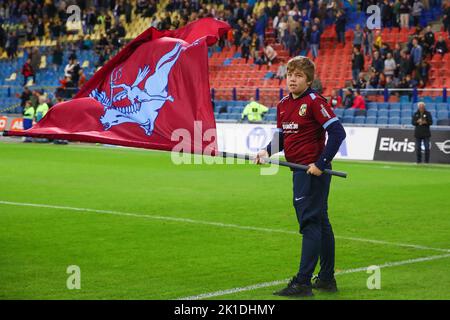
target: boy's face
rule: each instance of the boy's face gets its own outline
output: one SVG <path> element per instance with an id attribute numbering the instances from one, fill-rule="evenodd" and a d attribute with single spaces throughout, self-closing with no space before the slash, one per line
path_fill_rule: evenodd
<path id="1" fill-rule="evenodd" d="M 306 75 L 301 71 L 297 69 L 293 69 L 295 70 L 288 70 L 287 74 L 287 78 L 288 90 L 289 92 L 297 95 L 303 93 L 307 88 L 309 86 Z"/>

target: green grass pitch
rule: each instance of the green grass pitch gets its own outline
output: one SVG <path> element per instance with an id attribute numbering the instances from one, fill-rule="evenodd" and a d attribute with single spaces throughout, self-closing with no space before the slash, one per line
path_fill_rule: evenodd
<path id="1" fill-rule="evenodd" d="M 212 299 L 277 299 L 271 294 L 284 284 L 257 287 L 250 290 L 249 286 L 290 278 L 297 272 L 301 240 L 292 203 L 292 181 L 289 169 L 281 167 L 278 174 L 270 176 L 260 175 L 260 167 L 253 165 L 174 165 L 166 152 L 81 145 L 58 146 L 54 145 L 7 143 L 0 143 L 0 299 L 174 299 L 215 293 L 206 297 Z M 450 167 L 443 165 L 418 166 L 410 164 L 335 161 L 333 169 L 348 172 L 348 179 L 333 178 L 329 203 L 329 214 L 336 237 L 336 277 L 340 290 L 337 294 L 315 293 L 314 299 L 450 299 L 450 220 L 449 215 Z M 381 289 L 369 290 L 366 285 L 369 275 L 364 268 L 381 264 Z M 81 290 L 69 290 L 66 286 L 69 265 L 78 265 L 81 271 Z M 223 290 L 245 288 L 226 294 Z M 356 268 L 363 268 L 352 272 L 344 272 Z"/>

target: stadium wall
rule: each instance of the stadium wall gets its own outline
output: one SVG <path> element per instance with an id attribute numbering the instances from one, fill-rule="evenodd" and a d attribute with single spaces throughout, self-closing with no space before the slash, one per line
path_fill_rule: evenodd
<path id="1" fill-rule="evenodd" d="M 386 128 L 360 127 L 345 126 L 347 137 L 341 146 L 336 159 L 361 160 L 397 161 L 402 162 L 415 162 L 415 141 L 413 128 L 391 129 Z M 261 148 L 269 143 L 273 135 L 275 128 L 275 124 L 248 124 L 226 123 L 217 123 L 218 139 L 219 150 L 228 152 L 254 154 Z M 432 130 L 430 162 L 435 163 L 441 163 L 450 164 L 450 129 L 438 130 Z"/>

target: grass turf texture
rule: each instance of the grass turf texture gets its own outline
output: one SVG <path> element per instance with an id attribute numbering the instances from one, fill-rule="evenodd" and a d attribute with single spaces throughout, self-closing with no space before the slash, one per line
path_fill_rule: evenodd
<path id="1" fill-rule="evenodd" d="M 58 209 L 0 204 L 0 299 L 172 299 L 284 279 L 296 274 L 298 265 L 301 235 L 240 229 L 183 222 Z M 286 168 L 280 168 L 278 175 L 262 176 L 257 165 L 173 165 L 169 153 L 142 150 L 75 145 L 61 146 L 36 144 L 0 143 L 0 201 L 109 210 L 147 215 L 171 217 L 284 230 L 296 232 L 298 227 L 292 204 L 291 172 Z M 448 216 L 448 194 L 450 179 L 450 167 L 441 165 L 419 166 L 406 164 L 336 161 L 333 169 L 349 172 L 349 179 L 333 178 L 329 213 L 336 237 L 336 271 L 444 254 L 444 252 L 346 240 L 338 237 L 356 237 L 450 249 L 450 220 Z M 317 293 L 313 299 L 450 299 L 448 288 L 450 257 L 381 269 L 381 290 L 368 290 L 365 284 L 369 275 L 365 271 L 336 276 L 341 291 L 337 294 Z M 279 299 L 271 294 L 284 285 L 279 285 L 217 297 L 213 299 Z M 78 265 L 81 269 L 81 290 L 67 290 L 68 265 Z"/>

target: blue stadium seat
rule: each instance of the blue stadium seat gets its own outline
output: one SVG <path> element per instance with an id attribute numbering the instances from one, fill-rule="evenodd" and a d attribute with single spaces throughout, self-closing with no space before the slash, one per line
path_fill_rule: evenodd
<path id="1" fill-rule="evenodd" d="M 237 120 L 241 119 L 241 114 L 237 113 L 229 113 L 227 117 L 227 119 L 232 120 Z"/>
<path id="2" fill-rule="evenodd" d="M 276 116 L 277 110 L 276 108 L 269 108 L 269 109 L 268 113 L 271 114 L 275 114 Z"/>
<path id="3" fill-rule="evenodd" d="M 449 110 L 450 104 L 450 103 L 437 103 L 435 104 L 436 108 L 437 111 L 444 110 Z"/>
<path id="4" fill-rule="evenodd" d="M 389 113 L 389 117 L 400 117 L 400 112 L 397 108 L 397 110 L 390 110 Z"/>
<path id="5" fill-rule="evenodd" d="M 354 117 L 352 116 L 344 116 L 343 121 L 343 123 L 351 123 L 349 124 L 353 123 L 354 119 Z"/>
<path id="6" fill-rule="evenodd" d="M 401 124 L 404 125 L 410 125 L 412 120 L 412 118 L 410 117 L 403 117 L 402 115 L 401 120 Z"/>
<path id="7" fill-rule="evenodd" d="M 411 110 L 412 108 L 412 107 L 411 103 L 402 103 L 400 109 L 402 111 L 407 110 Z"/>
<path id="8" fill-rule="evenodd" d="M 357 124 L 364 124 L 366 119 L 364 116 L 357 116 L 355 117 L 354 118 L 354 123 Z"/>
<path id="9" fill-rule="evenodd" d="M 340 108 L 338 108 L 334 109 L 334 111 L 335 115 L 339 117 L 340 118 L 342 117 L 344 113 L 344 109 Z"/>
<path id="10" fill-rule="evenodd" d="M 389 103 L 379 103 L 378 106 L 379 111 L 380 109 L 384 110 L 382 109 L 387 110 L 389 107 Z"/>
<path id="11" fill-rule="evenodd" d="M 386 117 L 378 117 L 377 120 L 377 124 L 381 124 L 384 125 L 388 124 L 388 118 Z"/>
<path id="12" fill-rule="evenodd" d="M 378 113 L 378 117 L 385 117 L 387 118 L 389 114 L 388 110 L 379 110 Z"/>
<path id="13" fill-rule="evenodd" d="M 366 118 L 366 122 L 364 123 L 369 124 L 376 124 L 377 122 L 377 118 L 373 116 L 369 116 Z"/>
<path id="14" fill-rule="evenodd" d="M 378 110 L 378 106 L 377 103 L 371 102 L 370 101 L 367 105 L 367 109 L 371 109 Z"/>
<path id="15" fill-rule="evenodd" d="M 224 113 L 220 113 L 219 115 L 218 113 L 217 119 L 222 120 L 223 120 L 227 119 L 228 115 L 229 114 Z"/>
<path id="16" fill-rule="evenodd" d="M 388 124 L 392 125 L 396 125 L 400 124 L 400 117 L 390 117 L 388 121 Z"/>
<path id="17" fill-rule="evenodd" d="M 438 111 L 437 114 L 437 118 L 438 120 L 443 119 L 448 119 L 449 117 L 448 111 Z"/>
<path id="18" fill-rule="evenodd" d="M 437 111 L 434 110 L 429 112 L 431 113 L 433 119 L 436 119 L 437 117 Z"/>
<path id="19" fill-rule="evenodd" d="M 367 110 L 367 117 L 377 117 L 377 112 L 378 114 L 377 110 L 372 109 L 368 109 L 370 110 Z"/>
<path id="20" fill-rule="evenodd" d="M 230 111 L 229 109 L 229 112 L 234 113 L 241 114 L 243 110 L 243 108 L 239 106 L 234 106 L 236 107 L 232 107 Z"/>
<path id="21" fill-rule="evenodd" d="M 443 101 L 443 97 L 441 96 L 436 97 L 434 98 L 434 102 L 438 103 L 442 103 Z"/>
<path id="22" fill-rule="evenodd" d="M 269 121 L 276 121 L 276 114 L 267 114 L 264 116 L 264 120 Z"/>
<path id="23" fill-rule="evenodd" d="M 402 108 L 401 107 L 401 103 L 390 103 L 389 108 L 390 110 L 394 110 Z"/>
<path id="24" fill-rule="evenodd" d="M 430 112 L 435 112 L 437 111 L 435 105 L 428 106 L 427 104 L 426 109 Z"/>
<path id="25" fill-rule="evenodd" d="M 407 96 L 400 96 L 400 102 L 409 102 L 409 97 Z"/>
<path id="26" fill-rule="evenodd" d="M 407 110 L 402 110 L 401 115 L 402 118 L 406 117 L 411 118 L 413 113 L 411 112 L 413 111 Z"/>
<path id="27" fill-rule="evenodd" d="M 420 100 L 426 103 L 428 103 L 433 102 L 433 98 L 429 96 L 424 96 L 426 97 L 421 97 Z"/>
<path id="28" fill-rule="evenodd" d="M 349 108 L 347 109 L 345 109 L 344 112 L 344 117 L 348 116 L 352 116 L 353 117 L 355 113 L 355 110 L 357 109 Z"/>

